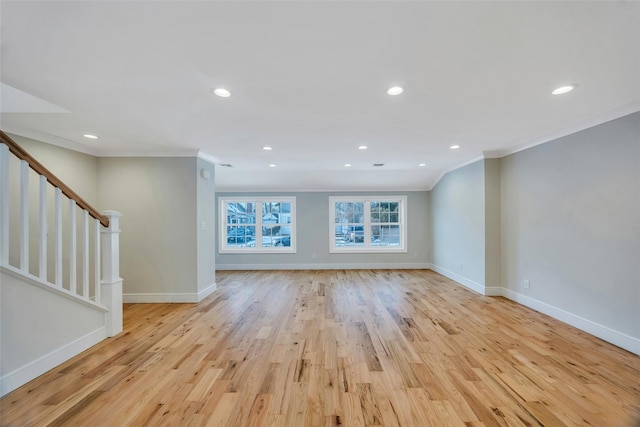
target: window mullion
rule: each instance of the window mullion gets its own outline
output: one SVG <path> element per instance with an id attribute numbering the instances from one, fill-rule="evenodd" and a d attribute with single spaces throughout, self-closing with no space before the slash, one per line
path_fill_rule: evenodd
<path id="1" fill-rule="evenodd" d="M 370 207 L 371 203 L 370 200 L 364 200 L 364 235 L 363 240 L 364 238 L 363 246 L 366 248 L 370 248 L 371 236 L 371 211 Z"/>
<path id="2" fill-rule="evenodd" d="M 262 200 L 256 200 L 256 229 L 255 234 L 256 236 L 255 241 L 256 241 L 255 248 L 262 248 L 263 241 L 262 236 Z"/>

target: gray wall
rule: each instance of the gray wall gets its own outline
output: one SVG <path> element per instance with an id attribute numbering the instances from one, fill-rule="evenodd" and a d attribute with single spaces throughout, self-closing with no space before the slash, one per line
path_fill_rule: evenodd
<path id="1" fill-rule="evenodd" d="M 121 211 L 120 258 L 121 276 L 124 280 L 124 292 L 126 300 L 135 301 L 131 296 L 146 294 L 148 298 L 154 294 L 162 294 L 174 301 L 180 299 L 180 294 L 194 295 L 198 293 L 197 242 L 197 186 L 197 161 L 196 157 L 180 158 L 101 158 L 99 163 L 100 191 L 100 207 Z"/>
<path id="2" fill-rule="evenodd" d="M 636 113 L 499 159 L 481 160 L 446 174 L 431 193 L 432 264 L 434 269 L 479 292 L 505 296 L 571 324 L 640 355 L 640 190 L 640 113 Z M 530 287 L 525 289 L 524 280 L 529 280 Z"/>
<path id="3" fill-rule="evenodd" d="M 213 165 L 197 157 L 159 158 L 100 158 L 14 135 L 10 135 L 18 144 L 98 210 L 116 210 L 122 212 L 120 242 L 120 265 L 125 295 L 159 295 L 159 300 L 175 301 L 188 300 L 193 301 L 195 296 L 215 284 L 215 173 Z M 38 200 L 36 176 L 32 173 L 30 224 L 30 272 L 38 274 L 37 258 Z M 19 181 L 13 177 L 10 185 L 12 202 L 10 219 L 12 230 L 19 230 Z M 63 220 L 63 280 L 68 281 L 68 222 Z M 17 231 L 10 234 L 10 264 L 18 265 L 19 246 Z M 49 238 L 48 279 L 53 281 L 54 239 Z M 200 173 L 203 169 L 209 171 L 209 180 L 204 179 Z M 50 227 L 54 224 L 52 208 L 48 213 Z M 63 206 L 64 217 L 69 216 L 66 202 Z M 47 194 L 53 207 L 53 189 Z M 18 161 L 12 161 L 11 168 L 17 171 Z M 77 239 L 82 239 L 80 226 Z"/>
<path id="4" fill-rule="evenodd" d="M 505 288 L 640 340 L 640 112 L 512 155 L 501 159 L 502 231 L 502 281 Z M 523 279 L 530 279 L 530 289 L 523 289 Z"/>
<path id="5" fill-rule="evenodd" d="M 216 269 L 285 268 L 295 269 L 308 268 L 377 268 L 427 267 L 430 254 L 428 219 L 429 205 L 429 192 L 424 192 L 378 192 L 374 193 L 360 192 L 349 193 L 345 192 L 265 193 L 216 193 L 216 206 L 218 206 L 218 197 L 285 196 L 296 196 L 297 242 L 297 254 L 217 254 Z M 329 196 L 368 195 L 366 194 L 385 195 L 407 195 L 408 253 L 390 253 L 345 254 L 329 253 Z M 216 238 L 216 246 L 220 242 Z"/>
<path id="6" fill-rule="evenodd" d="M 486 291 L 490 288 L 500 288 L 502 283 L 501 276 L 501 264 L 502 260 L 501 241 L 501 198 L 500 171 L 501 159 L 484 159 L 485 178 L 485 186 L 484 190 L 485 194 L 485 283 Z M 490 291 L 487 293 L 494 293 Z"/>
<path id="7" fill-rule="evenodd" d="M 362 195 L 368 193 L 219 193 L 212 207 L 215 183 L 212 171 L 210 181 L 200 179 L 199 170 L 212 167 L 195 158 L 97 158 L 17 137 L 18 142 L 98 209 L 112 209 L 122 211 L 121 274 L 125 281 L 125 293 L 195 295 L 215 282 L 214 268 L 298 268 L 409 267 L 433 265 L 435 269 L 479 291 L 499 288 L 506 296 L 546 312 L 633 351 L 640 348 L 640 200 L 640 112 L 500 159 L 484 159 L 446 174 L 431 192 L 408 192 L 408 250 L 397 254 L 329 254 L 329 195 Z M 298 241 L 296 254 L 217 254 L 213 250 L 218 222 L 215 216 L 218 196 L 297 196 Z M 530 280 L 530 289 L 523 288 L 524 279 Z"/>
<path id="8" fill-rule="evenodd" d="M 431 191 L 431 208 L 430 223 L 432 238 L 432 262 L 434 269 L 459 281 L 463 281 L 470 287 L 480 292 L 485 285 L 485 232 L 486 228 L 485 217 L 485 167 L 483 159 L 446 174 Z"/>
<path id="9" fill-rule="evenodd" d="M 199 158 L 197 160 L 197 179 L 197 220 L 196 224 L 197 242 L 197 269 L 198 273 L 197 288 L 198 292 L 201 292 L 215 284 L 215 231 L 216 227 L 215 218 L 215 211 L 216 207 L 215 200 L 215 170 L 213 165 Z M 203 170 L 208 174 L 208 179 L 203 176 Z"/>
<path id="10" fill-rule="evenodd" d="M 51 172 L 72 188 L 77 194 L 90 204 L 95 207 L 98 201 L 98 158 L 82 153 L 12 134 L 11 138 L 29 153 L 33 157 L 45 166 Z"/>

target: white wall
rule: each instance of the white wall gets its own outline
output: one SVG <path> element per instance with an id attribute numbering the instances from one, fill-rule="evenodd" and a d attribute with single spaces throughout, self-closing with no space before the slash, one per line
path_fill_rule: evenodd
<path id="1" fill-rule="evenodd" d="M 353 193 L 341 192 L 330 193 L 326 192 L 282 193 L 217 193 L 216 197 L 285 196 L 296 196 L 297 232 L 297 254 L 217 254 L 216 269 L 305 269 L 380 268 L 427 268 L 430 255 L 429 230 L 426 219 L 429 211 L 429 192 L 357 192 Z M 408 248 L 407 253 L 369 253 L 365 254 L 329 253 L 329 196 L 368 195 L 368 194 L 383 195 L 407 194 Z"/>
<path id="2" fill-rule="evenodd" d="M 511 297 L 543 311 L 547 311 L 588 331 L 640 353 L 640 113 L 636 113 L 512 155 L 501 159 L 502 231 L 502 283 Z M 530 279 L 530 289 L 524 289 L 523 280 Z"/>
<path id="3" fill-rule="evenodd" d="M 197 195 L 197 158 L 136 157 L 132 158 L 101 158 L 99 162 L 100 194 L 100 205 L 122 212 L 120 242 L 120 271 L 124 281 L 124 297 L 127 302 L 196 301 L 198 292 Z"/>
<path id="4" fill-rule="evenodd" d="M 107 337 L 105 312 L 99 308 L 77 302 L 59 292 L 55 292 L 43 285 L 38 286 L 8 273 L 3 270 L 0 275 L 0 397 L 51 369 Z"/>

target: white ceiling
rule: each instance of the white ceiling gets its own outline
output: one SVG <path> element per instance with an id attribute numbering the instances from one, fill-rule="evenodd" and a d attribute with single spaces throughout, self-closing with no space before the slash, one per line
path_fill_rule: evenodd
<path id="1" fill-rule="evenodd" d="M 480 158 L 501 156 L 640 109 L 640 2 L 269 2 L 56 2 L 0 2 L 1 32 L 2 130 L 97 155 L 192 155 L 199 151 L 233 167 L 216 167 L 217 190 L 398 190 L 431 189 L 443 173 Z M 561 96 L 551 96 L 551 90 L 566 83 L 578 83 L 577 90 Z M 233 95 L 225 99 L 212 95 L 211 88 L 226 87 Z M 404 93 L 391 98 L 385 91 L 394 84 L 404 87 Z M 96 142 L 82 137 L 86 132 L 100 136 Z M 448 149 L 453 143 L 463 146 L 456 151 Z M 357 149 L 361 143 L 370 147 L 365 152 Z M 261 149 L 265 144 L 274 147 L 269 153 Z"/>

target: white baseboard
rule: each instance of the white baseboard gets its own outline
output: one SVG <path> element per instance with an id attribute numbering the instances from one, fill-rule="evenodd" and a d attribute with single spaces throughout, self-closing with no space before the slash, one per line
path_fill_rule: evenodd
<path id="1" fill-rule="evenodd" d="M 482 295 L 487 295 L 487 288 L 483 285 L 473 281 L 463 276 L 438 266 L 432 264 L 431 269 L 444 276 L 445 276 L 478 293 Z M 496 288 L 490 288 L 494 293 Z M 496 294 L 492 293 L 491 295 L 502 295 L 500 294 Z"/>
<path id="2" fill-rule="evenodd" d="M 503 296 L 503 287 L 492 286 L 490 287 L 485 287 L 484 294 L 486 296 Z"/>
<path id="3" fill-rule="evenodd" d="M 613 344 L 640 356 L 640 339 L 625 334 L 556 307 L 506 288 L 502 288 L 502 296 L 528 307 L 545 314 Z"/>
<path id="4" fill-rule="evenodd" d="M 503 287 L 493 286 L 484 286 L 465 277 L 438 266 L 427 263 L 405 263 L 401 264 L 387 263 L 331 264 L 232 264 L 217 265 L 216 270 L 311 270 L 386 269 L 430 269 L 451 279 L 477 293 L 488 296 L 502 296 L 557 319 L 640 356 L 640 340 L 592 321 Z M 161 303 L 165 302 L 182 303 L 197 303 L 215 291 L 217 287 L 215 283 L 198 293 L 162 294 L 124 294 L 123 298 L 125 303 Z"/>
<path id="5" fill-rule="evenodd" d="M 198 303 L 198 293 L 123 293 L 123 302 L 126 303 Z"/>
<path id="6" fill-rule="evenodd" d="M 206 288 L 196 293 L 123 293 L 123 303 L 197 303 L 213 293 L 217 288 L 217 284 L 213 283 Z"/>
<path id="7" fill-rule="evenodd" d="M 311 263 L 309 264 L 217 264 L 215 269 L 220 271 L 229 270 L 345 270 L 368 269 L 430 269 L 432 264 L 426 263 L 351 263 L 347 264 L 343 263 Z"/>
<path id="8" fill-rule="evenodd" d="M 198 292 L 197 296 L 198 300 L 197 301 L 199 302 L 213 293 L 217 290 L 217 284 L 213 283 L 206 288 L 199 292 Z"/>
<path id="9" fill-rule="evenodd" d="M 0 378 L 0 397 L 18 388 L 82 352 L 107 338 L 106 328 L 103 326 L 78 339 L 31 362 L 26 365 L 7 374 Z"/>
<path id="10" fill-rule="evenodd" d="M 579 329 L 635 354 L 640 355 L 640 339 L 628 335 L 561 309 L 504 287 L 493 286 L 487 287 L 468 279 L 465 277 L 440 267 L 432 265 L 431 269 L 482 295 L 491 296 L 503 296 L 511 300 L 545 314 Z"/>

